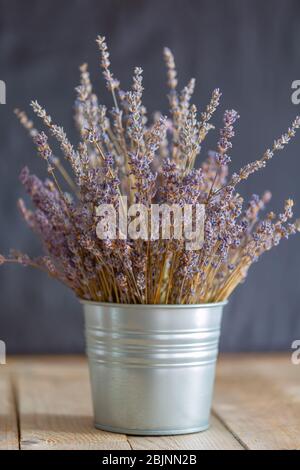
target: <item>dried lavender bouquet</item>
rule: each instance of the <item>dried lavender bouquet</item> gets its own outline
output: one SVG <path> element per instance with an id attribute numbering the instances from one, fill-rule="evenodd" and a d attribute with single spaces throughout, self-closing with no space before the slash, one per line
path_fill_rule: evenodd
<path id="1" fill-rule="evenodd" d="M 37 130 L 24 112 L 16 110 L 17 115 L 34 140 L 39 154 L 46 162 L 49 177 L 43 182 L 25 167 L 19 177 L 35 207 L 34 211 L 27 209 L 23 200 L 19 200 L 20 211 L 30 227 L 42 240 L 46 255 L 36 260 L 14 250 L 8 258 L 1 257 L 1 263 L 14 262 L 42 269 L 71 288 L 79 298 L 96 301 L 149 304 L 190 304 L 222 301 L 228 298 L 237 285 L 245 279 L 249 266 L 262 254 L 299 229 L 298 221 L 291 224 L 293 201 L 288 199 L 281 214 L 268 213 L 263 219 L 258 216 L 272 196 L 266 191 L 261 197 L 254 195 L 243 210 L 243 198 L 236 191 L 236 185 L 264 167 L 276 151 L 283 148 L 295 134 L 300 125 L 300 117 L 296 118 L 289 129 L 257 160 L 241 168 L 239 172 L 228 176 L 229 152 L 238 115 L 234 110 L 226 110 L 215 151 L 210 153 L 198 168 L 194 166 L 206 135 L 214 127 L 210 122 L 219 102 L 221 94 L 216 88 L 205 110 L 199 114 L 195 105 L 191 103 L 195 82 L 192 78 L 182 91 L 177 92 L 177 74 L 173 55 L 169 49 L 164 50 L 169 90 L 170 117 L 157 113 L 149 123 L 142 101 L 142 68 L 135 67 L 131 91 L 124 92 L 111 71 L 109 55 L 104 37 L 99 36 L 97 42 L 101 55 L 101 64 L 106 85 L 112 96 L 113 106 L 111 110 L 100 104 L 92 88 L 87 65 L 82 65 L 80 86 L 76 89 L 75 118 L 80 135 L 80 141 L 76 149 L 69 141 L 65 133 L 36 101 L 31 103 L 33 110 L 59 144 L 63 155 L 73 174 L 73 178 L 52 151 L 46 133 Z M 131 203 L 142 203 L 148 206 L 152 203 L 205 204 L 204 244 L 200 250 L 187 251 L 183 240 L 152 240 L 112 239 L 100 240 L 96 234 L 97 217 L 95 208 L 104 203 L 118 205 L 120 195 L 126 195 Z M 70 187 L 67 194 L 61 187 L 66 183 Z"/>

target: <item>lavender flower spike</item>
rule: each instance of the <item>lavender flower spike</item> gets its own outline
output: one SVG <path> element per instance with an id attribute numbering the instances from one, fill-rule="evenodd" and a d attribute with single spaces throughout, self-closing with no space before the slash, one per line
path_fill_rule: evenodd
<path id="1" fill-rule="evenodd" d="M 93 90 L 87 64 L 80 66 L 80 85 L 76 89 L 75 117 L 79 135 L 79 143 L 75 147 L 68 138 L 63 128 L 55 124 L 45 110 L 35 100 L 31 103 L 33 110 L 47 128 L 40 133 L 24 112 L 16 111 L 17 116 L 36 144 L 39 156 L 48 164 L 48 178 L 42 180 L 30 173 L 27 167 L 22 170 L 20 179 L 33 205 L 29 210 L 22 199 L 17 204 L 25 221 L 42 242 L 44 255 L 35 260 L 15 250 L 7 257 L 0 255 L 0 264 L 15 263 L 40 269 L 67 285 L 78 298 L 96 301 L 136 304 L 181 304 L 215 302 L 227 299 L 239 283 L 244 280 L 250 267 L 262 254 L 300 230 L 300 220 L 293 220 L 294 201 L 287 199 L 281 213 L 265 212 L 272 196 L 268 191 L 261 196 L 255 195 L 245 204 L 242 195 L 236 192 L 236 185 L 258 170 L 264 168 L 276 151 L 282 149 L 295 135 L 300 125 L 300 117 L 296 118 L 289 129 L 259 159 L 244 166 L 236 173 L 230 175 L 228 166 L 234 134 L 234 126 L 239 116 L 235 110 L 226 110 L 216 146 L 217 152 L 209 152 L 207 158 L 199 162 L 199 154 L 209 130 L 214 128 L 211 120 L 220 102 L 221 92 L 217 87 L 213 92 L 209 103 L 200 114 L 192 100 L 195 84 L 194 78 L 178 93 L 178 77 L 173 54 L 168 48 L 164 49 L 169 94 L 170 116 L 159 113 L 152 119 L 143 104 L 142 68 L 134 68 L 133 82 L 130 91 L 123 90 L 111 71 L 110 57 L 105 38 L 98 35 L 97 42 L 101 57 L 101 66 L 107 87 L 113 98 L 113 106 L 109 109 L 100 102 Z M 151 236 L 151 208 L 155 205 L 166 208 L 174 206 L 180 211 L 187 205 L 205 204 L 204 244 L 191 251 L 187 250 L 184 237 L 178 237 L 174 226 L 166 238 Z M 115 231 L 109 226 L 105 237 L 98 237 L 97 225 L 103 221 L 97 209 L 102 203 L 116 213 L 116 220 L 123 219 L 123 226 Z M 132 237 L 126 227 L 126 222 L 132 222 L 127 206 L 137 203 L 143 204 L 143 216 L 137 225 L 146 237 Z M 53 155 L 48 139 L 48 135 L 58 141 L 62 154 L 73 173 L 71 178 L 62 165 L 59 155 Z M 188 222 L 193 226 L 197 219 L 191 210 Z M 159 223 L 161 218 L 159 213 L 152 221 Z M 65 193 L 65 182 L 72 192 Z M 60 170 L 57 177 L 53 169 Z"/>

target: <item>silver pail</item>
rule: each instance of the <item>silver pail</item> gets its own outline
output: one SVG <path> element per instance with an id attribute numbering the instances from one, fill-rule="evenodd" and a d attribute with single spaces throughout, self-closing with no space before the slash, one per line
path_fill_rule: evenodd
<path id="1" fill-rule="evenodd" d="M 208 428 L 214 381 L 222 312 L 225 302 L 212 304 L 186 305 L 134 305 L 88 302 L 83 301 L 85 317 L 86 338 L 91 380 L 95 422 L 95 426 L 100 429 L 127 434 L 148 435 L 181 434 L 202 431 Z"/>

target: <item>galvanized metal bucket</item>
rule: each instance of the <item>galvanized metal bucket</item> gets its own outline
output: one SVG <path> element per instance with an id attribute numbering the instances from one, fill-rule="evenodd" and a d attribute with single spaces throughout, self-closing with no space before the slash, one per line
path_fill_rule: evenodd
<path id="1" fill-rule="evenodd" d="M 133 305 L 89 302 L 82 302 L 84 306 L 86 331 L 87 353 L 89 362 L 95 420 L 95 426 L 100 429 L 128 434 L 147 435 L 181 434 L 202 431 L 209 427 L 209 422 L 222 313 L 225 302 L 212 304 L 186 305 Z"/>

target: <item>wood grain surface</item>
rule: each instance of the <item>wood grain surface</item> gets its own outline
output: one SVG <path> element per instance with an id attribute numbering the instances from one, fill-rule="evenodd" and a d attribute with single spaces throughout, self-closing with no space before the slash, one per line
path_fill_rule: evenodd
<path id="1" fill-rule="evenodd" d="M 211 425 L 208 431 L 189 435 L 152 437 L 129 436 L 101 431 L 94 428 L 89 380 L 86 359 L 81 357 L 56 356 L 48 357 L 21 357 L 9 358 L 8 364 L 0 366 L 0 449 L 58 449 L 141 450 L 180 450 L 231 449 L 235 450 L 250 449 L 300 449 L 300 366 L 292 365 L 289 355 L 222 355 L 218 364 Z"/>

